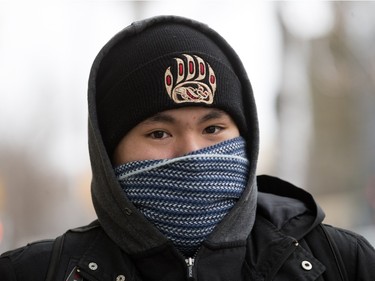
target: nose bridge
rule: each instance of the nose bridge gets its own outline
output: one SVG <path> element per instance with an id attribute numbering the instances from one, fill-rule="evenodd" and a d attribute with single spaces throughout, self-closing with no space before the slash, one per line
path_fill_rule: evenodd
<path id="1" fill-rule="evenodd" d="M 180 137 L 177 142 L 176 149 L 175 151 L 176 157 L 181 156 L 204 147 L 200 140 L 198 136 L 192 132 L 187 132 L 181 136 Z"/>

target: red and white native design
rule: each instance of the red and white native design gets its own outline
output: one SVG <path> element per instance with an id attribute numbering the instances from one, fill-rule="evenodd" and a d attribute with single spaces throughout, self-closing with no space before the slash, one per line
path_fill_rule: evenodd
<path id="1" fill-rule="evenodd" d="M 177 70 L 176 77 L 172 74 L 170 66 L 166 71 L 164 78 L 166 90 L 167 90 L 168 94 L 174 102 L 179 103 L 190 102 L 212 104 L 216 88 L 216 77 L 214 72 L 210 65 L 201 58 L 195 55 L 193 56 L 184 54 L 186 60 L 179 58 L 175 58 L 177 65 Z M 205 79 L 208 74 L 208 79 Z"/>

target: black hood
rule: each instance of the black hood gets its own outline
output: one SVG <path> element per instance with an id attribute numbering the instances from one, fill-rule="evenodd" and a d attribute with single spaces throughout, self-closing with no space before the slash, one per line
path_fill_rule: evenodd
<path id="1" fill-rule="evenodd" d="M 263 175 L 257 177 L 258 193 L 257 211 L 258 215 L 264 218 L 269 222 L 279 231 L 285 235 L 292 237 L 298 241 L 324 220 L 325 215 L 323 211 L 315 201 L 311 194 L 302 189 L 297 187 L 290 183 L 274 177 Z"/>
<path id="2" fill-rule="evenodd" d="M 240 199 L 228 214 L 217 226 L 208 238 L 208 242 L 216 245 L 220 244 L 246 240 L 250 232 L 255 219 L 257 190 L 256 183 L 256 166 L 259 147 L 257 114 L 251 85 L 241 61 L 231 47 L 221 36 L 204 24 L 192 20 L 174 16 L 160 16 L 133 23 L 124 29 L 116 35 L 104 46 L 95 59 L 90 74 L 88 92 L 89 118 L 89 147 L 93 178 L 91 187 L 93 203 L 99 220 L 105 231 L 124 251 L 130 254 L 137 254 L 163 245 L 169 242 L 135 207 L 126 197 L 115 176 L 112 164 L 103 140 L 102 132 L 99 125 L 96 100 L 98 72 L 102 71 L 102 62 L 108 53 L 119 41 L 129 39 L 143 32 L 154 25 L 163 22 L 178 23 L 196 29 L 210 37 L 220 48 L 229 60 L 235 73 L 241 84 L 241 93 L 242 103 L 244 108 L 245 130 L 241 132 L 247 143 L 247 153 L 250 164 L 248 183 Z"/>

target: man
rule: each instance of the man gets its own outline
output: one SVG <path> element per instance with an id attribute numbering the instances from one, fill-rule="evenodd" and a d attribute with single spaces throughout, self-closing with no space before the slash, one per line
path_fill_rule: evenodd
<path id="1" fill-rule="evenodd" d="M 222 37 L 205 25 L 188 19 L 170 16 L 162 16 L 134 23 L 111 39 L 99 53 L 92 67 L 89 84 L 89 144 L 93 175 L 92 186 L 92 197 L 98 220 L 85 227 L 71 230 L 55 240 L 40 242 L 3 254 L 0 260 L 0 280 L 11 280 L 226 280 L 373 280 L 375 273 L 375 251 L 365 239 L 353 233 L 322 224 L 324 214 L 307 192 L 281 180 L 266 176 L 256 177 L 256 165 L 258 153 L 258 126 L 256 109 L 250 83 L 240 59 Z"/>

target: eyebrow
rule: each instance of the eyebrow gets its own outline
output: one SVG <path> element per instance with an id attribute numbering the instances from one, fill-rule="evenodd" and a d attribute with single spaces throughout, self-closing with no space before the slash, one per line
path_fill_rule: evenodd
<path id="1" fill-rule="evenodd" d="M 144 121 L 144 123 L 162 122 L 169 123 L 174 123 L 175 120 L 176 119 L 166 113 L 160 112 L 162 113 L 158 113 L 149 118 Z"/>
<path id="2" fill-rule="evenodd" d="M 167 113 L 163 112 L 160 112 L 149 118 L 144 121 L 144 123 L 162 122 L 169 123 L 175 123 L 175 118 Z M 207 114 L 203 115 L 197 122 L 201 124 L 207 121 L 220 118 L 227 115 L 225 112 L 219 109 L 214 108 L 210 110 Z"/>
<path id="3" fill-rule="evenodd" d="M 204 116 L 200 118 L 199 123 L 203 123 L 210 120 L 222 118 L 221 117 L 228 115 L 223 111 L 218 109 L 213 109 L 208 113 L 204 115 Z"/>

